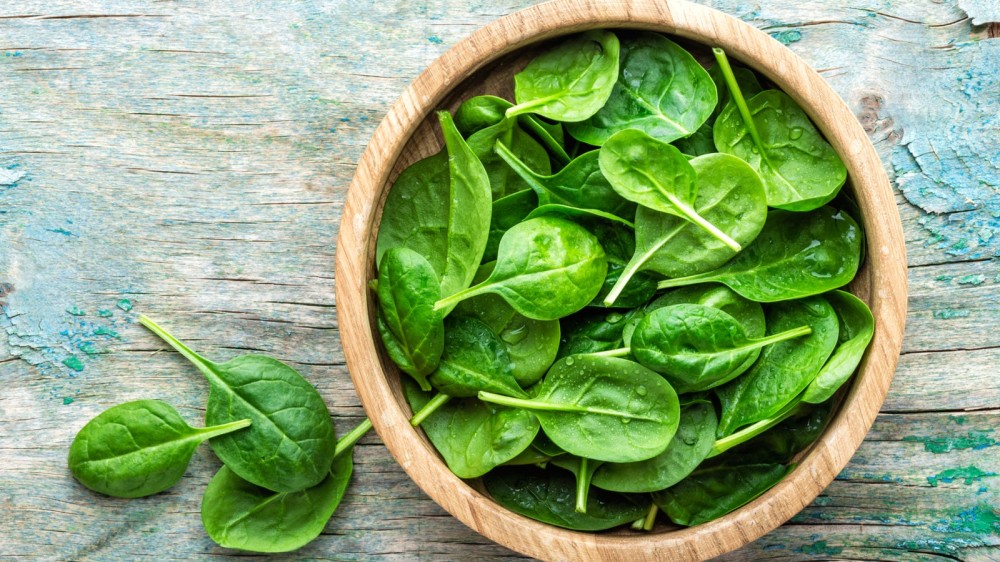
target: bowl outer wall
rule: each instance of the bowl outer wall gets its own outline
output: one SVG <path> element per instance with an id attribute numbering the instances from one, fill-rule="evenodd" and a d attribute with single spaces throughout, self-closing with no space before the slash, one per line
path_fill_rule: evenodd
<path id="1" fill-rule="evenodd" d="M 890 185 L 876 152 L 860 124 L 840 97 L 797 55 L 761 31 L 721 12 L 680 0 L 640 0 L 628 4 L 579 0 L 555 0 L 502 17 L 472 34 L 435 60 L 405 91 L 380 124 L 359 163 L 341 217 L 336 256 L 336 303 L 340 333 L 348 368 L 364 408 L 382 440 L 405 471 L 435 501 L 472 529 L 511 549 L 544 560 L 631 560 L 648 557 L 668 557 L 673 560 L 702 560 L 739 548 L 782 524 L 811 502 L 844 468 L 870 428 L 887 393 L 901 349 L 907 298 L 906 258 L 902 228 Z M 844 402 L 823 434 L 785 479 L 753 502 L 719 519 L 696 527 L 642 535 L 594 534 L 565 530 L 534 521 L 506 510 L 451 473 L 429 442 L 408 423 L 409 411 L 386 371 L 388 366 L 373 337 L 374 304 L 366 283 L 375 276 L 374 255 L 378 221 L 393 167 L 412 135 L 455 86 L 485 65 L 524 46 L 553 37 L 594 28 L 629 28 L 654 30 L 726 50 L 730 57 L 760 72 L 799 103 L 845 161 L 867 236 L 867 262 L 849 289 L 870 305 L 876 322 L 875 335 Z"/>

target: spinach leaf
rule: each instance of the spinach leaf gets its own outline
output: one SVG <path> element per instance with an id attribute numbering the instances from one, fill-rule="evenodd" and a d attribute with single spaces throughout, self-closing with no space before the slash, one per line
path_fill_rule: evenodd
<path id="1" fill-rule="evenodd" d="M 514 75 L 514 91 L 517 104 L 506 111 L 507 117 L 528 113 L 533 113 L 562 122 L 582 121 L 595 114 L 607 101 L 615 84 L 619 66 L 619 41 L 613 32 L 599 30 L 592 30 L 573 37 L 536 57 L 520 72 Z"/>
<path id="2" fill-rule="evenodd" d="M 714 144 L 713 131 L 710 124 L 705 123 L 694 133 L 690 136 L 675 140 L 673 143 L 685 157 L 696 157 L 717 152 Z"/>
<path id="3" fill-rule="evenodd" d="M 687 526 L 695 526 L 718 518 L 750 502 L 778 483 L 791 470 L 780 464 L 755 464 L 757 465 L 711 467 L 697 470 L 673 487 L 653 495 L 654 500 L 674 523 Z"/>
<path id="4" fill-rule="evenodd" d="M 437 368 L 443 351 L 444 333 L 441 313 L 434 311 L 434 304 L 440 297 L 440 285 L 433 269 L 423 257 L 406 247 L 397 247 L 389 250 L 384 256 L 380 265 L 377 292 L 379 304 L 378 328 L 383 342 L 391 359 L 425 389 L 431 389 L 425 377 Z"/>
<path id="5" fill-rule="evenodd" d="M 517 312 L 500 297 L 492 294 L 485 294 L 462 301 L 455 309 L 455 314 L 476 318 L 486 324 L 500 339 L 512 364 L 512 374 L 520 387 L 526 388 L 536 383 L 544 374 L 555 359 L 559 347 L 560 337 L 560 324 L 558 320 L 541 321 L 528 318 Z M 493 264 L 486 264 L 480 267 L 474 282 L 488 277 L 493 269 Z"/>
<path id="6" fill-rule="evenodd" d="M 247 430 L 218 436 L 210 442 L 214 452 L 234 473 L 254 484 L 274 491 L 295 492 L 314 486 L 325 478 L 330 468 L 336 446 L 333 427 L 325 403 L 315 388 L 291 367 L 271 357 L 252 354 L 239 356 L 223 363 L 214 363 L 197 354 L 147 317 L 140 315 L 140 322 L 196 366 L 209 381 L 210 391 L 206 407 L 206 424 L 217 425 L 248 419 L 253 423 Z"/>
<path id="7" fill-rule="evenodd" d="M 565 357 L 554 364 L 530 399 L 513 398 L 485 392 L 479 393 L 479 400 L 533 411 L 538 418 L 547 436 L 560 448 L 572 454 L 590 459 L 614 462 L 630 462 L 651 458 L 665 449 L 675 433 L 679 418 L 679 406 L 676 393 L 662 377 L 636 363 L 616 358 L 587 355 Z"/>
<path id="8" fill-rule="evenodd" d="M 855 276 L 859 263 L 861 239 L 860 232 L 854 220 L 847 214 L 829 207 L 824 207 L 808 213 L 791 212 L 775 210 L 768 213 L 766 224 L 752 244 L 723 266 L 713 271 L 663 281 L 658 284 L 660 289 L 706 282 L 717 282 L 725 284 L 744 297 L 760 302 L 771 302 L 801 298 L 822 293 L 845 285 Z"/>
<path id="9" fill-rule="evenodd" d="M 582 531 L 601 531 L 625 524 L 644 516 L 647 507 L 640 499 L 598 489 L 589 494 L 585 514 L 576 510 L 576 486 L 573 476 L 562 470 L 551 469 L 545 470 L 530 466 L 517 467 L 502 467 L 484 476 L 483 481 L 487 490 L 496 502 L 514 512 L 539 521 L 564 528 Z"/>
<path id="10" fill-rule="evenodd" d="M 522 130 L 515 119 L 504 119 L 498 123 L 478 131 L 468 138 L 469 147 L 483 165 L 489 178 L 493 199 L 496 200 L 516 192 L 529 189 L 529 184 L 511 169 L 509 165 L 494 150 L 495 145 L 502 146 L 511 153 L 524 160 L 529 166 L 546 174 L 552 172 L 548 153 L 537 141 Z"/>
<path id="11" fill-rule="evenodd" d="M 462 103 L 455 115 L 456 126 L 461 133 L 467 137 L 481 130 L 496 124 L 504 119 L 506 110 L 514 105 L 508 101 L 498 97 L 487 95 L 481 95 L 469 99 Z M 545 148 L 557 162 L 564 164 L 570 161 L 570 157 L 566 154 L 563 128 L 560 123 L 549 123 L 536 116 L 524 114 L 517 117 L 517 122 L 523 130 L 529 134 Z"/>
<path id="12" fill-rule="evenodd" d="M 239 430 L 251 424 L 248 418 L 216 426 L 197 429 L 190 427 L 170 404 L 157 400 L 140 400 L 125 403 L 109 408 L 88 422 L 75 437 L 69 451 L 68 465 L 75 478 L 82 484 L 93 491 L 116 497 L 133 498 L 156 494 L 173 486 L 183 475 L 198 445 L 205 440 Z"/>
<path id="13" fill-rule="evenodd" d="M 831 305 L 823 297 L 812 297 L 804 299 L 773 304 L 765 308 L 768 334 L 775 334 L 804 325 L 812 327 L 812 333 L 806 337 L 777 343 L 764 348 L 758 361 L 742 376 L 716 389 L 722 405 L 719 435 L 724 436 L 743 426 L 772 417 L 801 393 L 817 375 L 836 345 L 839 331 L 837 317 Z"/>
<path id="14" fill-rule="evenodd" d="M 529 411 L 487 404 L 475 399 L 451 399 L 426 418 L 420 426 L 441 455 L 452 472 L 461 478 L 475 478 L 516 457 L 528 447 L 538 432 L 539 424 L 535 416 Z M 430 393 L 425 393 L 409 381 L 404 381 L 404 393 L 413 411 L 419 411 L 431 398 Z"/>
<path id="15" fill-rule="evenodd" d="M 716 269 L 734 257 L 735 252 L 702 228 L 683 219 L 639 206 L 636 215 L 636 249 L 616 287 L 605 300 L 606 304 L 614 303 L 619 293 L 638 271 L 649 270 L 671 277 L 689 276 Z M 765 225 L 766 207 L 760 178 L 748 165 L 737 158 L 728 155 L 710 154 L 689 161 L 697 176 L 697 195 L 693 206 L 704 219 L 719 227 L 741 245 L 751 244 Z"/>
<path id="16" fill-rule="evenodd" d="M 683 48 L 659 34 L 648 32 L 642 32 L 621 40 L 620 74 L 607 102 L 593 117 L 580 123 L 567 124 L 567 131 L 575 138 L 583 142 L 599 146 L 617 132 L 627 129 L 638 129 L 666 143 L 693 134 L 708 119 L 717 103 L 717 91 L 707 71 Z"/>
<path id="17" fill-rule="evenodd" d="M 496 152 L 523 181 L 537 193 L 539 205 L 557 204 L 584 209 L 595 209 L 625 218 L 634 216 L 635 206 L 624 199 L 608 181 L 602 173 L 599 162 L 599 151 L 588 152 L 574 159 L 565 167 L 554 175 L 547 175 L 535 171 L 518 157 L 512 150 L 498 142 L 495 147 Z"/>
<path id="18" fill-rule="evenodd" d="M 806 323 L 763 338 L 749 338 L 738 320 L 720 309 L 698 304 L 677 304 L 647 312 L 634 331 L 630 346 L 631 354 L 643 365 L 661 374 L 680 392 L 702 391 L 725 383 L 742 373 L 765 346 L 811 334 L 812 330 Z"/>
<path id="19" fill-rule="evenodd" d="M 807 211 L 819 208 L 832 200 L 846 180 L 846 167 L 831 145 L 822 137 L 803 110 L 786 94 L 778 90 L 765 90 L 747 101 L 742 94 L 723 51 L 717 48 L 713 49 L 735 103 L 726 107 L 719 116 L 714 126 L 714 142 L 719 151 L 737 156 L 748 162 L 762 177 L 767 193 L 768 206 L 794 211 Z"/>
<path id="20" fill-rule="evenodd" d="M 211 480 L 202 499 L 201 514 L 203 524 L 210 537 L 222 547 L 265 553 L 287 552 L 300 548 L 319 536 L 344 496 L 353 471 L 352 453 L 355 442 L 372 428 L 371 423 L 367 419 L 337 442 L 337 452 L 329 473 L 319 485 L 297 492 L 276 492 L 253 485 L 240 477 L 224 465 Z"/>
<path id="21" fill-rule="evenodd" d="M 630 463 L 605 463 L 599 467 L 593 477 L 592 484 L 597 487 L 608 490 L 622 492 L 655 492 L 674 485 L 695 470 L 711 450 L 714 441 L 718 421 L 713 406 L 708 401 L 698 401 L 682 409 L 676 435 L 664 451 L 651 459 Z"/>
<path id="22" fill-rule="evenodd" d="M 861 360 L 873 336 L 874 330 L 874 319 L 866 304 L 855 296 L 842 291 L 835 291 L 824 295 L 836 311 L 839 323 L 838 344 L 832 355 L 805 391 L 802 400 L 808 403 L 820 403 L 829 399 L 853 374 Z"/>
<path id="23" fill-rule="evenodd" d="M 553 217 L 539 217 L 516 224 L 505 234 L 500 243 L 496 265 L 489 278 L 479 284 L 438 301 L 434 308 L 440 310 L 448 308 L 467 298 L 487 293 L 498 294 L 518 312 L 527 317 L 539 320 L 553 320 L 572 313 L 586 306 L 599 291 L 607 269 L 605 254 L 596 238 L 581 226 L 567 220 Z"/>
<path id="24" fill-rule="evenodd" d="M 567 454 L 552 458 L 551 464 L 569 471 L 573 474 L 576 480 L 576 495 L 575 510 L 580 513 L 586 513 L 591 482 L 595 471 L 603 464 L 603 461 L 598 461 Z"/>
<path id="25" fill-rule="evenodd" d="M 448 395 L 458 397 L 474 397 L 481 390 L 525 397 L 527 396 L 518 384 L 513 375 L 513 366 L 503 342 L 494 334 L 490 327 L 475 318 L 448 318 L 445 325 L 444 349 L 438 369 L 432 373 L 429 380 L 433 387 Z"/>
<path id="26" fill-rule="evenodd" d="M 402 173 L 390 191 L 382 216 L 375 254 L 379 263 L 390 248 L 405 247 L 425 257 L 440 279 L 441 295 L 447 296 L 468 287 L 483 256 L 489 236 L 492 207 L 492 195 L 489 178 L 483 166 L 456 129 L 450 113 L 438 112 L 447 151 L 416 163 Z"/>
<path id="27" fill-rule="evenodd" d="M 486 248 L 483 257 L 483 262 L 491 262 L 496 260 L 500 241 L 508 229 L 532 216 L 531 213 L 537 208 L 537 198 L 533 190 L 527 189 L 504 197 L 493 202 L 491 222 Z"/>
<path id="28" fill-rule="evenodd" d="M 562 204 L 546 204 L 533 209 L 525 218 L 529 219 L 544 216 L 556 216 L 582 223 L 589 222 L 589 219 L 599 219 L 611 222 L 625 227 L 630 229 L 634 229 L 634 223 L 627 219 L 620 216 L 593 208 L 580 208 Z"/>
<path id="29" fill-rule="evenodd" d="M 746 441 L 736 445 L 724 453 L 706 461 L 706 465 L 732 465 L 747 464 L 788 463 L 800 452 L 804 450 L 818 438 L 826 426 L 833 410 L 831 400 L 817 405 L 798 403 L 791 413 L 773 427 Z"/>
<path id="30" fill-rule="evenodd" d="M 573 355 L 594 353 L 616 349 L 623 346 L 623 330 L 632 318 L 641 316 L 641 310 L 634 309 L 623 312 L 611 312 L 588 309 L 564 318 L 560 321 L 562 337 L 557 355 L 558 359 Z"/>
<path id="31" fill-rule="evenodd" d="M 767 432 L 790 417 L 798 413 L 802 407 L 801 395 L 794 398 L 773 415 L 746 426 L 737 431 L 724 436 L 716 440 L 709 455 L 710 459 L 724 453 L 730 449 L 750 441 L 762 434 Z M 735 464 L 746 464 L 742 460 Z"/>
<path id="32" fill-rule="evenodd" d="M 529 446 L 514 458 L 504 463 L 503 466 L 513 466 L 536 465 L 543 467 L 553 458 L 533 446 Z"/>
<path id="33" fill-rule="evenodd" d="M 626 272 L 626 264 L 609 260 L 608 267 L 608 272 L 601 290 L 591 302 L 590 306 L 609 308 L 625 308 L 630 309 L 639 307 L 646 303 L 653 297 L 657 290 L 658 282 L 662 278 L 649 272 L 639 272 L 633 275 L 632 279 L 619 294 L 612 305 L 607 305 L 603 302 L 607 296 L 615 287 L 620 279 Z"/>
<path id="34" fill-rule="evenodd" d="M 615 191 L 624 198 L 656 211 L 676 216 L 696 224 L 735 252 L 740 252 L 742 246 L 713 224 L 700 215 L 694 208 L 697 192 L 696 173 L 694 168 L 675 146 L 657 140 L 641 131 L 628 129 L 615 134 L 599 150 L 599 161 L 600 169 Z"/>

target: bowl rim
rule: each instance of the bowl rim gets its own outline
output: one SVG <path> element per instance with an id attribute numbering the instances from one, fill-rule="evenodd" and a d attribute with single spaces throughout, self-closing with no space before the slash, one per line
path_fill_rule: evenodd
<path id="1" fill-rule="evenodd" d="M 637 0 L 626 3 L 585 0 L 554 0 L 509 14 L 482 27 L 441 55 L 407 88 L 377 128 L 358 165 L 343 207 L 337 243 L 335 284 L 338 324 L 347 367 L 363 406 L 386 447 L 416 484 L 452 515 L 477 532 L 520 553 L 544 559 L 581 559 L 623 560 L 641 554 L 682 560 L 707 559 L 743 546 L 784 523 L 818 496 L 847 464 L 872 425 L 885 398 L 901 351 L 907 299 L 906 255 L 902 228 L 891 186 L 872 143 L 851 110 L 818 73 L 786 47 L 753 26 L 711 8 L 680 0 Z M 373 274 L 375 236 L 390 173 L 412 135 L 456 85 L 481 68 L 518 49 L 550 38 L 596 28 L 654 30 L 701 44 L 722 47 L 730 57 L 760 72 L 799 103 L 844 160 L 860 208 L 868 246 L 866 270 L 851 285 L 852 291 L 869 304 L 876 321 L 875 335 L 840 409 L 800 463 L 781 482 L 744 507 L 709 523 L 674 531 L 635 536 L 576 532 L 541 523 L 506 510 L 453 474 L 432 447 L 408 422 L 408 414 L 394 401 L 392 388 L 382 369 L 372 330 L 373 304 L 366 285 Z"/>

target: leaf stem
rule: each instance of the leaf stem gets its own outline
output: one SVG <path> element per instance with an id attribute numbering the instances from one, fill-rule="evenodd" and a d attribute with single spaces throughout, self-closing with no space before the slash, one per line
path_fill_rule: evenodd
<path id="1" fill-rule="evenodd" d="M 531 187 L 533 191 L 537 194 L 540 206 L 549 202 L 551 195 L 547 189 L 539 181 L 542 176 L 536 173 L 529 168 L 505 145 L 497 141 L 494 146 L 494 150 L 498 156 L 505 161 L 516 174 Z"/>
<path id="2" fill-rule="evenodd" d="M 753 349 L 762 347 L 783 341 L 811 334 L 813 329 L 809 326 L 805 325 L 762 338 L 750 340 L 752 344 L 748 349 Z"/>
<path id="3" fill-rule="evenodd" d="M 633 264 L 634 259 L 624 268 L 619 278 L 614 285 L 605 298 L 603 302 L 606 307 L 611 307 L 623 291 L 633 276 L 638 272 L 640 264 L 639 263 Z"/>
<path id="4" fill-rule="evenodd" d="M 671 193 L 665 193 L 666 198 L 683 213 L 684 217 L 707 231 L 735 252 L 742 251 L 742 246 L 713 224 L 706 220 L 692 208 L 681 201 Z"/>
<path id="5" fill-rule="evenodd" d="M 713 53 L 718 63 L 730 92 L 731 98 L 735 103 L 747 129 L 753 141 L 762 155 L 764 155 L 762 142 L 760 136 L 741 90 L 737 82 L 734 74 L 727 57 L 723 49 L 717 47 L 713 49 Z"/>
<path id="6" fill-rule="evenodd" d="M 698 274 L 689 276 L 663 280 L 657 283 L 657 290 L 663 289 L 691 285 L 707 281 L 712 281 L 714 272 L 705 272 L 707 273 Z"/>
<path id="7" fill-rule="evenodd" d="M 450 308 L 462 301 L 482 293 L 483 292 L 482 288 L 486 285 L 486 281 L 482 284 L 467 288 L 437 301 L 432 310 L 436 312 L 443 309 Z"/>
<path id="8" fill-rule="evenodd" d="M 623 357 L 628 356 L 631 352 L 631 347 L 620 348 L 590 353 L 590 355 L 605 357 Z"/>
<path id="9" fill-rule="evenodd" d="M 373 426 L 370 419 L 366 418 L 357 426 L 337 441 L 334 456 L 335 459 L 346 451 L 352 449 L 358 440 L 371 430 Z"/>
<path id="10" fill-rule="evenodd" d="M 767 431 L 783 421 L 795 413 L 802 404 L 799 398 L 794 399 L 773 417 L 757 422 L 742 429 L 730 435 L 717 440 L 714 444 L 712 450 L 706 458 L 712 458 Z"/>
<path id="11" fill-rule="evenodd" d="M 642 530 L 648 531 L 652 531 L 654 526 L 657 514 L 659 509 L 656 503 L 652 503 L 643 522 L 643 525 L 641 526 Z"/>
<path id="12" fill-rule="evenodd" d="M 210 379 L 216 378 L 216 375 L 212 372 L 211 367 L 215 365 L 192 350 L 176 338 L 166 330 L 158 325 L 152 320 L 144 315 L 139 315 L 139 322 L 172 347 L 196 366 L 204 375 Z"/>
<path id="13" fill-rule="evenodd" d="M 576 498 L 575 511 L 579 513 L 586 513 L 587 507 L 587 500 L 590 483 L 590 479 L 588 476 L 590 459 L 581 456 L 580 461 L 579 469 L 576 481 Z"/>
<path id="14" fill-rule="evenodd" d="M 528 115 L 518 116 L 518 123 L 534 134 L 535 138 L 548 149 L 555 160 L 564 165 L 571 161 L 571 157 L 567 154 L 565 150 L 537 120 L 535 117 Z"/>
<path id="15" fill-rule="evenodd" d="M 420 425 L 431 415 L 450 400 L 452 397 L 443 393 L 438 393 L 417 412 L 414 415 L 410 420 L 411 426 L 416 427 Z"/>
<path id="16" fill-rule="evenodd" d="M 223 424 L 199 429 L 199 434 L 206 440 L 238 430 L 247 427 L 251 425 L 251 419 L 243 419 Z"/>

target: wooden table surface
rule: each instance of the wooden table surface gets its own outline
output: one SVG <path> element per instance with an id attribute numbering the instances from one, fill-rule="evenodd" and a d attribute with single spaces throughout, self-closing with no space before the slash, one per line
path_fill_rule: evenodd
<path id="1" fill-rule="evenodd" d="M 93 494 L 72 480 L 64 462 L 70 441 L 84 422 L 113 404 L 140 398 L 163 398 L 200 425 L 208 386 L 199 374 L 136 322 L 137 312 L 152 316 L 209 357 L 224 359 L 249 350 L 271 354 L 294 365 L 323 392 L 341 433 L 364 416 L 348 377 L 338 337 L 333 274 L 334 244 L 344 194 L 362 150 L 380 119 L 408 83 L 439 54 L 481 25 L 533 2 L 529 0 L 344 1 L 340 0 L 7 0 L 0 5 L 0 524 L 0 559 L 157 559 L 233 555 L 209 541 L 198 518 L 201 493 L 218 464 L 207 447 L 200 448 L 182 483 L 166 493 L 140 500 L 116 500 Z M 1000 560 L 1000 220 L 1000 23 L 997 0 L 707 0 L 712 5 L 768 31 L 819 70 L 865 125 L 897 190 L 897 208 L 906 229 L 911 297 L 903 354 L 890 394 L 868 439 L 830 488 L 788 524 L 723 560 Z M 372 433 L 357 447 L 355 479 L 339 511 L 318 540 L 287 558 L 437 560 L 515 557 L 452 519 L 414 486 Z"/>

